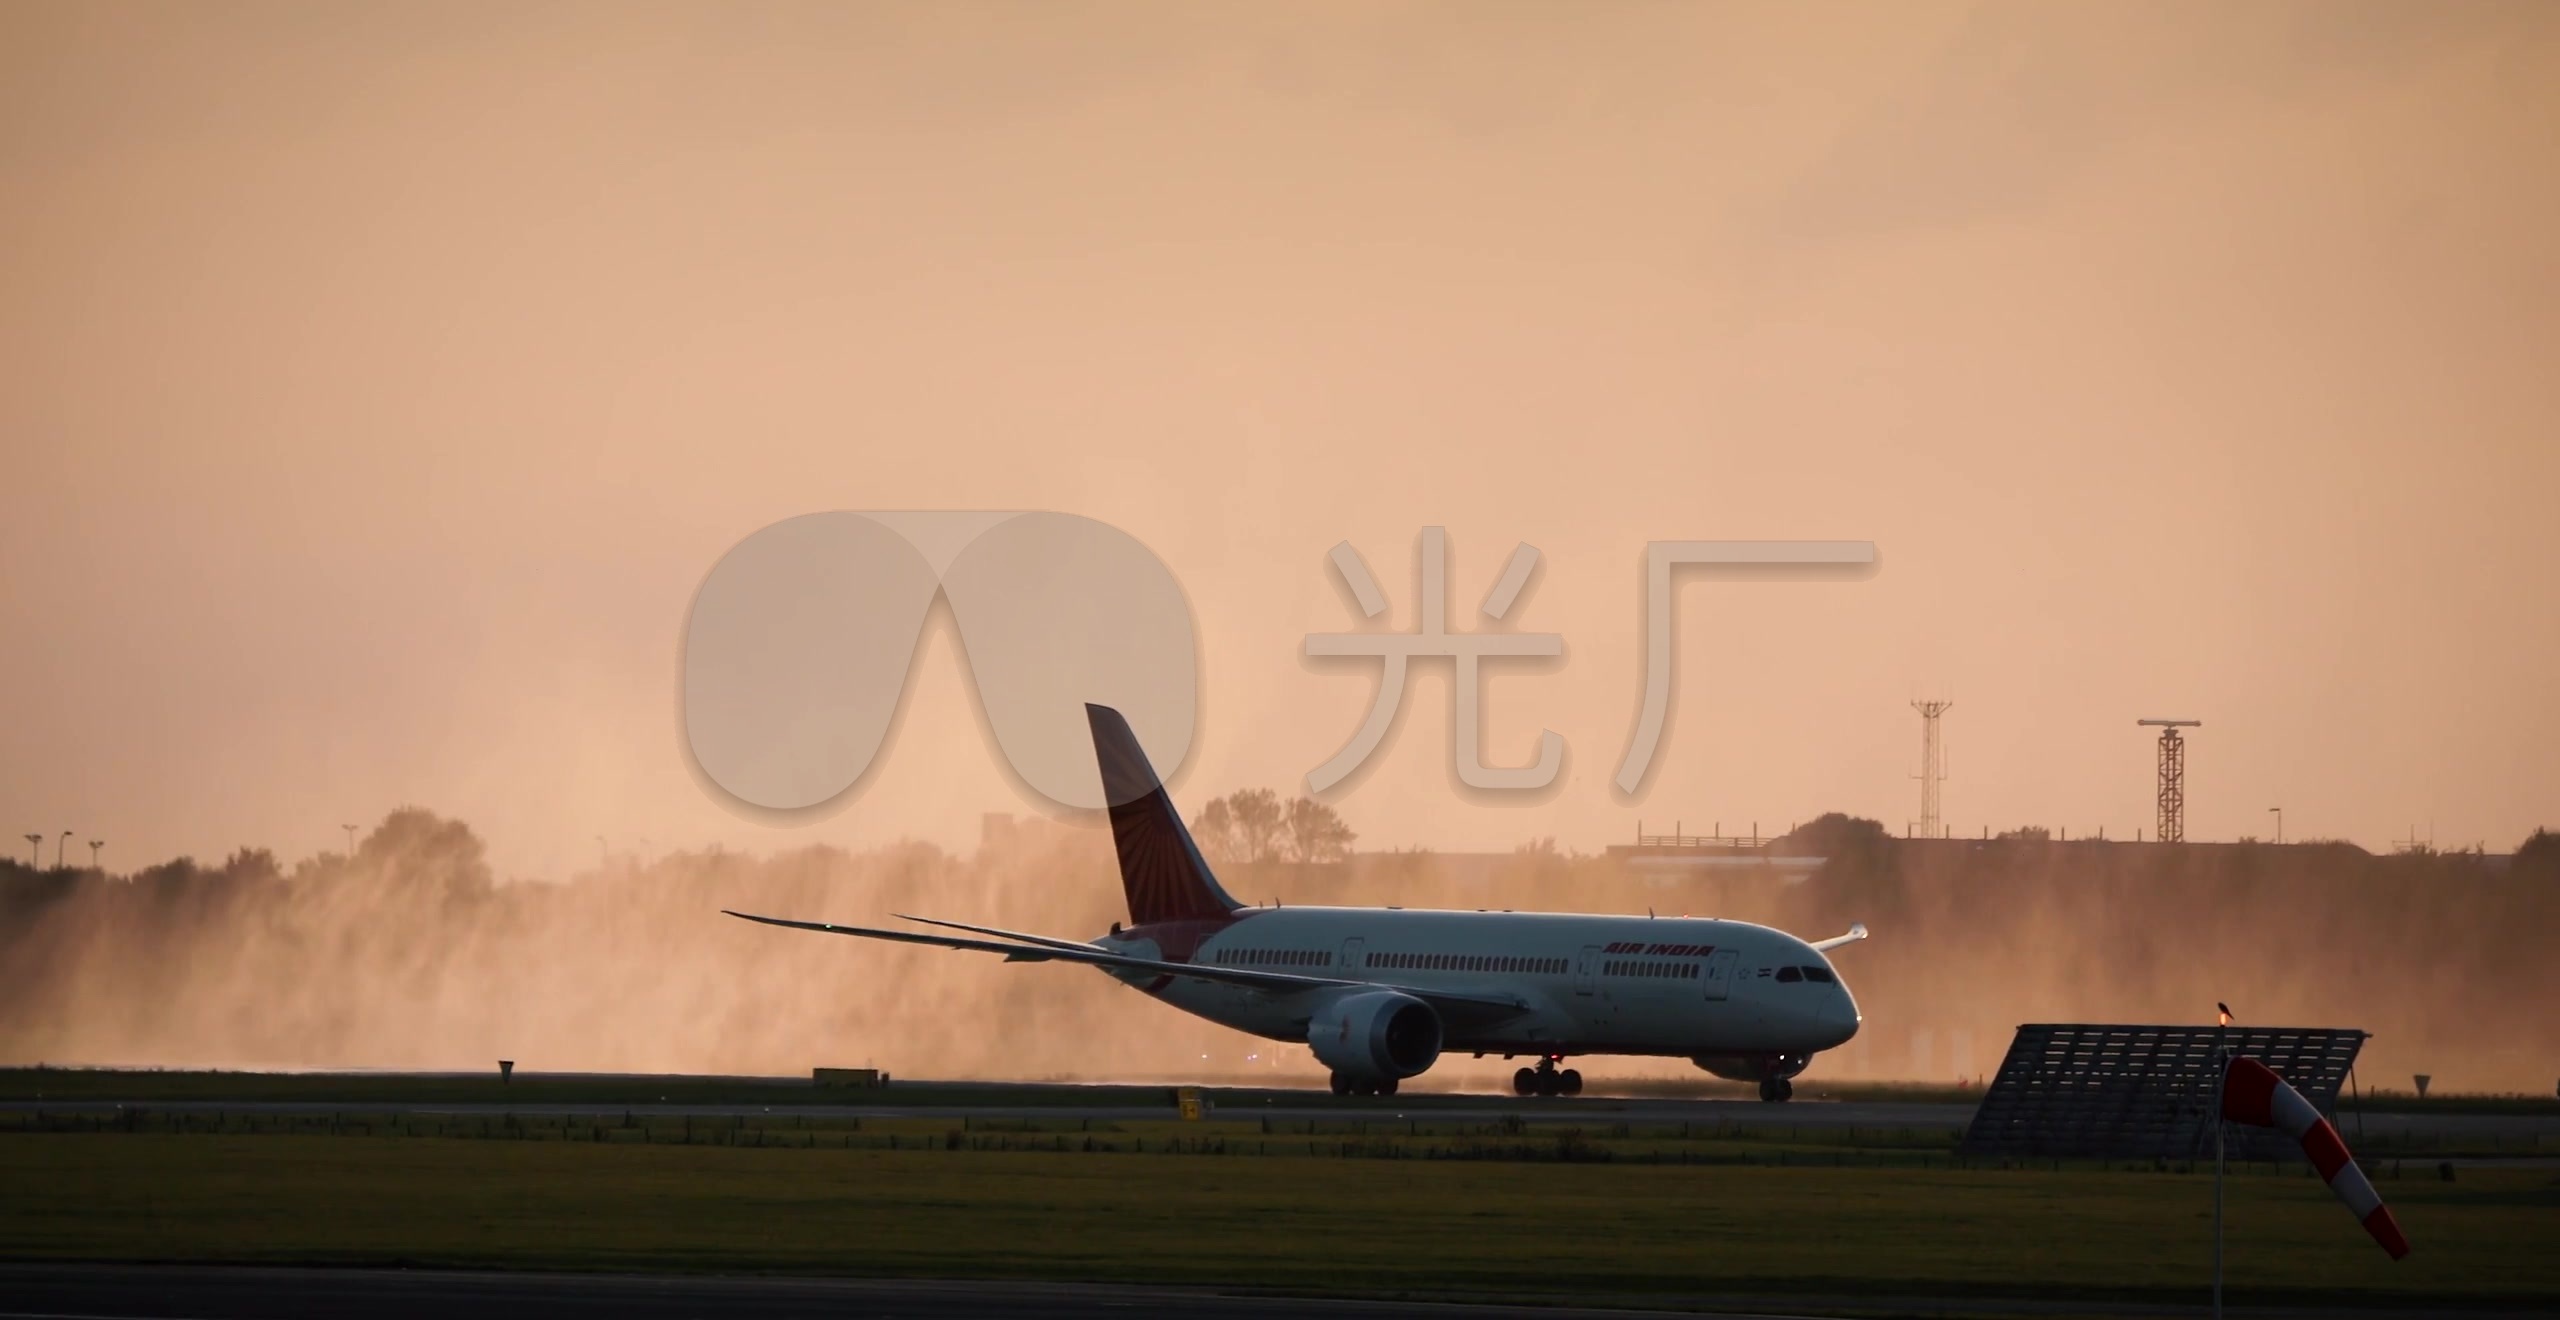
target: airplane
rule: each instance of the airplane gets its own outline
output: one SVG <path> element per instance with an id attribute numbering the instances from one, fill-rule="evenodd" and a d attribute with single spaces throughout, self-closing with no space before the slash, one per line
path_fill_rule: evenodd
<path id="1" fill-rule="evenodd" d="M 1583 1077 L 1566 1059 L 1592 1055 L 1680 1056 L 1720 1078 L 1758 1082 L 1762 1101 L 1785 1102 L 1814 1054 L 1850 1041 L 1862 1022 L 1855 1000 L 1826 954 L 1868 934 L 1862 923 L 1839 937 L 1810 942 L 1771 928 L 1738 921 L 1578 914 L 1245 905 L 1226 892 L 1198 850 L 1125 719 L 1109 706 L 1086 706 L 1130 916 L 1101 938 L 1076 940 L 897 914 L 936 931 L 867 928 L 724 911 L 726 915 L 775 926 L 999 955 L 1009 962 L 1080 962 L 1181 1010 L 1259 1037 L 1310 1046 L 1337 1095 L 1387 1095 L 1449 1053 L 1535 1058 L 1512 1077 L 1519 1096 L 1579 1094 Z"/>

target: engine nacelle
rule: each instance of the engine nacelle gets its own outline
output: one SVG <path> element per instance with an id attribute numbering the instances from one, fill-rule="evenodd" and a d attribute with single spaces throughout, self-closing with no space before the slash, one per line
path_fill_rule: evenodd
<path id="1" fill-rule="evenodd" d="M 1308 1024 L 1308 1042 L 1317 1058 L 1336 1072 L 1371 1080 L 1398 1080 L 1419 1074 L 1431 1066 L 1442 1048 L 1443 1032 L 1436 1013 L 1420 999 L 1388 989 L 1347 994 L 1328 1003 Z"/>
<path id="2" fill-rule="evenodd" d="M 1754 1054 L 1750 1055 L 1718 1055 L 1693 1057 L 1691 1061 L 1694 1065 L 1720 1078 L 1737 1081 L 1759 1082 L 1788 1080 L 1803 1072 L 1810 1064 L 1810 1056 L 1787 1054 Z"/>

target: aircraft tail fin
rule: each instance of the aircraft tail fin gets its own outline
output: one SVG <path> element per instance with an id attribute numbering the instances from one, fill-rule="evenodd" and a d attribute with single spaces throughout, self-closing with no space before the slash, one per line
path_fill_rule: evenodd
<path id="1" fill-rule="evenodd" d="M 1132 923 L 1142 925 L 1175 920 L 1212 920 L 1226 917 L 1243 906 L 1224 891 L 1199 852 L 1125 718 L 1115 708 L 1086 705 Z"/>

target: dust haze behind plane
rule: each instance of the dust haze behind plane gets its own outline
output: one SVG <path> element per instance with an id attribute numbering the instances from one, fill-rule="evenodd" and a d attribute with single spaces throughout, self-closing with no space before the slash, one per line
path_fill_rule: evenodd
<path id="1" fill-rule="evenodd" d="M 968 912 L 1011 929 L 1097 931 L 1126 916 L 1107 829 L 1016 827 L 959 856 L 928 845 L 618 855 L 555 881 L 497 881 L 471 828 L 422 810 L 401 810 L 369 831 L 352 858 L 333 850 L 292 862 L 249 848 L 220 863 L 175 862 L 112 875 L 40 875 L 0 862 L 0 1060 L 195 1066 L 481 1068 L 504 1056 L 531 1068 L 795 1074 L 817 1065 L 876 1063 L 908 1076 L 1170 1078 L 1252 1072 L 1310 1085 L 1324 1075 L 1310 1060 L 1180 1013 L 1140 1013 L 1123 988 L 1079 968 L 1007 965 L 900 946 L 851 957 L 840 941 L 789 937 L 713 916 L 720 908 L 783 913 Z M 2546 836 L 2501 874 L 2464 855 L 2372 856 L 2341 846 L 2217 849 L 2023 841 L 1972 851 L 1909 853 L 1870 822 L 1826 817 L 1798 837 L 1832 861 L 1802 884 L 1711 878 L 1674 886 L 1602 858 L 1524 849 L 1489 869 L 1416 852 L 1366 856 L 1351 867 L 1227 866 L 1230 890 L 1257 901 L 1713 915 L 1793 930 L 1838 931 L 1861 919 L 1890 936 L 1857 946 L 1852 964 L 1865 1023 L 1815 1076 L 1943 1081 L 1988 1072 L 2021 1019 L 2202 1022 L 2224 1000 L 2247 1021 L 2361 1026 L 2376 1033 L 2359 1068 L 2367 1087 L 2428 1071 L 2442 1089 L 2548 1092 L 2560 1021 L 2511 1008 L 2560 1000 L 2560 973 L 2544 934 L 2560 925 L 2560 836 Z M 1509 1069 L 1447 1060 L 1416 1084 L 1504 1087 Z M 1698 1078 L 1687 1062 L 1614 1059 L 1605 1074 Z M 993 1019 L 1019 1025 L 1017 1033 L 955 1028 Z"/>

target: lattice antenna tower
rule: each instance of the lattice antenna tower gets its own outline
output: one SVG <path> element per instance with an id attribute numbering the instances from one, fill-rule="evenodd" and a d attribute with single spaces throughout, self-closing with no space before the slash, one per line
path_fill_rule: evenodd
<path id="1" fill-rule="evenodd" d="M 1945 747 L 1942 736 L 1940 717 L 1953 706 L 1951 700 L 1914 700 L 1910 704 L 1922 717 L 1922 766 L 1918 778 L 1921 782 L 1921 809 L 1913 832 L 1921 838 L 1939 838 L 1945 833 L 1942 818 L 1942 785 L 1946 775 Z"/>
<path id="2" fill-rule="evenodd" d="M 2184 790 L 2183 786 L 2184 740 L 2179 731 L 2182 727 L 2201 727 L 2201 721 L 2189 719 L 2140 719 L 2137 726 L 2160 727 L 2157 803 L 2157 838 L 2162 843 L 2182 843 L 2184 839 Z"/>

